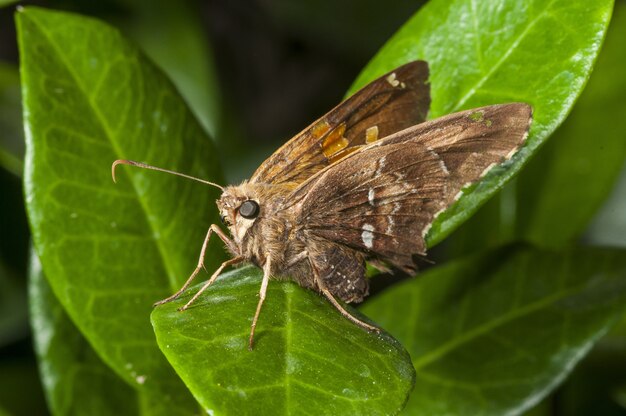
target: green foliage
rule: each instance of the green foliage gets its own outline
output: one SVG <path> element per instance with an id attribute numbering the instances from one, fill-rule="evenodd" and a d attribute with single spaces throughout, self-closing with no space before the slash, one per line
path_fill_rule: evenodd
<path id="1" fill-rule="evenodd" d="M 607 197 L 626 159 L 626 142 L 623 138 L 626 130 L 626 101 L 623 96 L 626 89 L 626 72 L 621 70 L 626 60 L 626 50 L 623 46 L 623 40 L 626 35 L 626 2 L 617 5 L 602 51 L 588 84 L 569 117 L 514 181 L 506 186 L 498 195 L 481 208 L 451 239 L 456 253 L 465 252 L 486 246 L 495 246 L 501 242 L 523 239 L 545 247 L 558 247 L 570 244 L 584 232 L 589 222 L 599 207 Z M 624 198 L 617 195 L 612 208 L 606 210 L 607 221 L 601 219 L 596 222 L 603 231 L 597 235 L 598 239 L 606 241 L 608 234 L 616 236 L 609 239 L 612 244 L 625 244 L 624 228 L 615 227 L 624 220 L 621 213 L 625 211 Z"/>
<path id="2" fill-rule="evenodd" d="M 31 301 L 31 321 L 33 326 L 38 359 L 42 363 L 40 370 L 51 413 L 59 415 L 133 415 L 138 413 L 138 402 L 136 393 L 108 367 L 101 360 L 69 318 L 53 294 L 44 276 L 38 259 L 33 255 L 31 260 L 29 289 Z M 94 395 L 94 391 L 101 392 Z"/>
<path id="3" fill-rule="evenodd" d="M 527 144 L 509 163 L 491 171 L 478 186 L 465 192 L 458 203 L 438 217 L 427 236 L 431 246 L 440 241 L 468 218 L 518 170 L 565 118 L 588 78 L 595 60 L 611 14 L 613 0 L 604 0 L 592 2 L 561 0 L 547 2 L 539 0 L 524 2 L 506 0 L 486 2 L 464 0 L 430 2 L 400 29 L 374 58 L 359 77 L 352 88 L 352 92 L 376 76 L 414 59 L 428 60 L 431 70 L 432 101 L 430 117 L 437 117 L 460 110 L 492 104 L 516 101 L 532 104 L 534 118 Z"/>
<path id="4" fill-rule="evenodd" d="M 254 351 L 247 350 L 251 316 L 257 304 L 262 272 L 256 268 L 245 268 L 225 275 L 207 290 L 207 295 L 183 314 L 177 310 L 189 300 L 189 295 L 156 308 L 151 317 L 160 347 L 178 373 L 207 412 L 221 414 L 299 414 L 305 404 L 307 414 L 325 415 L 354 414 L 364 415 L 395 414 L 400 410 L 413 386 L 415 374 L 408 354 L 398 342 L 386 334 L 372 334 L 356 326 L 340 315 L 321 297 L 290 282 L 277 285 L 270 285 L 255 338 Z"/>
<path id="5" fill-rule="evenodd" d="M 518 414 L 539 401 L 561 380 L 623 313 L 626 300 L 626 250 L 581 249 L 565 252 L 542 251 L 525 247 L 506 247 L 432 269 L 420 278 L 399 284 L 367 303 L 362 310 L 397 337 L 408 349 L 417 372 L 416 386 L 404 414 L 413 415 L 468 414 Z"/>
<path id="6" fill-rule="evenodd" d="M 113 29 L 95 20 L 31 8 L 17 14 L 27 130 L 27 147 L 25 180 L 28 208 L 36 248 L 54 292 L 72 319 L 104 360 L 125 380 L 157 395 L 163 401 L 181 402 L 176 406 L 183 414 L 185 408 L 196 408 L 192 400 L 158 349 L 148 322 L 152 302 L 164 297 L 181 284 L 194 262 L 186 250 L 197 245 L 215 214 L 209 207 L 216 195 L 190 182 L 177 186 L 170 176 L 159 175 L 157 181 L 145 180 L 145 172 L 118 172 L 119 185 L 112 184 L 110 173 L 111 162 L 119 158 L 144 160 L 219 181 L 219 165 L 211 144 L 176 91 L 163 75 Z M 206 265 L 211 268 L 220 257 L 220 246 L 212 246 L 213 260 Z"/>
<path id="7" fill-rule="evenodd" d="M 524 238 L 539 246 L 560 247 L 577 238 L 609 191 L 626 153 L 622 138 L 625 83 L 621 42 L 626 24 L 623 4 L 593 80 L 571 117 L 558 131 L 559 141 L 539 148 L 568 115 L 589 77 L 600 48 L 613 6 L 611 1 L 514 1 L 432 0 L 406 23 L 387 43 L 358 77 L 351 92 L 381 73 L 413 59 L 426 59 L 430 63 L 433 100 L 430 118 L 467 108 L 513 100 L 533 104 L 535 118 L 527 146 L 505 165 L 491 171 L 479 185 L 466 190 L 459 203 L 441 215 L 428 236 L 432 247 L 470 217 L 492 195 L 501 190 L 497 203 L 489 203 L 454 236 L 452 253 L 481 252 L 435 267 L 370 299 L 361 310 L 392 335 L 368 333 L 350 323 L 320 296 L 293 283 L 272 281 L 259 323 L 254 351 L 246 349 L 250 324 L 257 302 L 261 271 L 251 267 L 224 274 L 187 312 L 176 311 L 200 286 L 193 287 L 178 300 L 152 310 L 151 304 L 176 290 L 194 268 L 206 228 L 217 220 L 214 189 L 158 173 L 120 167 L 113 185 L 109 169 L 114 159 L 134 159 L 223 183 L 218 151 L 233 145 L 221 140 L 214 144 L 202 128 L 221 137 L 221 102 L 208 46 L 191 11 L 162 1 L 153 11 L 144 0 L 126 2 L 139 19 L 125 27 L 172 78 L 194 110 L 189 109 L 171 82 L 130 42 L 116 30 L 95 19 L 29 7 L 17 14 L 26 138 L 25 193 L 34 244 L 42 269 L 34 261 L 30 276 L 31 315 L 41 376 L 53 414 L 139 414 L 144 415 L 209 414 L 397 414 L 409 400 L 403 414 L 521 414 L 554 390 L 626 309 L 626 252 L 617 250 L 585 248 L 549 251 L 517 244 L 485 251 L 492 243 Z M 12 136 L 20 114 L 9 115 L 20 96 L 2 94 L 17 85 L 15 69 L 0 70 L 0 123 Z M 4 136 L 0 142 L 0 164 L 19 173 L 20 153 L 7 153 Z M 205 267 L 211 272 L 226 256 L 216 240 L 209 248 Z M 285 2 L 275 14 L 302 17 L 302 11 Z M 623 377 L 613 392 L 616 402 L 625 397 Z M 518 181 L 502 187 L 528 162 Z M 0 310 L 11 310 L 4 297 L 0 297 Z M 612 334 L 620 338 L 625 331 L 619 326 Z M 535 414 L 547 414 L 545 402 Z"/>

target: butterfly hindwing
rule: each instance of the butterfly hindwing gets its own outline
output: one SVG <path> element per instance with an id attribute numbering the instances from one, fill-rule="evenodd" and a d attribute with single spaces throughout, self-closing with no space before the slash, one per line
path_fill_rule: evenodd
<path id="1" fill-rule="evenodd" d="M 365 276 L 365 267 L 363 254 L 354 251 L 343 245 L 339 244 L 333 243 L 323 238 L 318 237 L 313 240 L 315 244 L 310 244 L 309 258 L 313 266 L 324 282 L 324 285 L 336 296 L 348 303 L 353 302 L 361 302 L 368 293 L 368 282 Z"/>
<path id="2" fill-rule="evenodd" d="M 415 61 L 402 66 L 372 82 L 347 99 L 281 147 L 260 166 L 250 179 L 251 183 L 284 184 L 291 184 L 294 188 L 319 171 L 332 164 L 365 145 L 424 121 L 430 104 L 430 96 L 428 80 L 428 64 L 423 61 Z"/>
<path id="3" fill-rule="evenodd" d="M 300 201 L 300 215 L 309 235 L 319 237 L 364 252 L 370 257 L 382 259 L 406 271 L 414 271 L 413 255 L 426 254 L 425 236 L 437 215 L 455 202 L 464 186 L 477 181 L 491 167 L 510 158 L 523 142 L 531 119 L 531 111 L 528 105 L 515 103 L 491 106 L 450 115 L 404 130 L 356 152 L 316 175 L 293 192 L 293 201 Z"/>

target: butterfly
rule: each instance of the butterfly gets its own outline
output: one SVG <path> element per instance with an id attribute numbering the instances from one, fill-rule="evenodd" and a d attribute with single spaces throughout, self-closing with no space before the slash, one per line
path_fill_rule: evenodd
<path id="1" fill-rule="evenodd" d="M 180 173 L 129 160 L 116 160 L 111 167 L 114 180 L 116 166 L 123 164 L 161 171 L 196 180 L 219 188 L 222 192 L 217 204 L 222 220 L 230 235 L 214 224 L 208 229 L 196 268 L 183 286 L 173 295 L 155 304 L 159 305 L 176 299 L 184 292 L 202 269 L 209 240 L 214 233 L 222 240 L 232 257 L 219 266 L 202 287 L 180 310 L 185 310 L 214 282 L 226 267 L 247 262 L 262 268 L 263 277 L 249 338 L 249 349 L 253 347 L 254 335 L 270 279 L 290 279 L 325 296 L 341 314 L 356 324 L 370 331 L 380 330 L 349 313 L 340 302 L 360 302 L 368 293 L 365 262 L 390 266 L 408 273 L 416 272 L 416 258 L 426 255 L 426 236 L 434 220 L 457 200 L 465 187 L 477 181 L 495 166 L 509 159 L 525 142 L 532 119 L 532 108 L 524 103 L 498 104 L 460 112 L 426 122 L 430 101 L 429 67 L 425 61 L 414 61 L 397 68 L 375 80 L 341 103 L 286 143 L 259 166 L 250 179 L 238 185 L 225 187 Z"/>

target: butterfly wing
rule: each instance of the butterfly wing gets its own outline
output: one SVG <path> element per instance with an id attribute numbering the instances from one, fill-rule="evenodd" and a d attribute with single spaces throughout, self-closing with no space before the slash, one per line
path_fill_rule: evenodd
<path id="1" fill-rule="evenodd" d="M 430 104 L 430 96 L 428 80 L 428 64 L 423 61 L 415 61 L 402 66 L 370 83 L 315 122 L 280 148 L 262 164 L 252 176 L 250 182 L 274 184 L 291 184 L 294 188 L 317 172 L 341 159 L 360 147 L 424 121 Z"/>
<path id="2" fill-rule="evenodd" d="M 321 172 L 294 191 L 291 198 L 299 207 L 300 222 L 309 238 L 322 238 L 366 253 L 369 257 L 382 259 L 407 272 L 415 271 L 413 255 L 426 253 L 425 235 L 438 214 L 454 203 L 463 187 L 476 181 L 493 166 L 510 158 L 523 142 L 527 134 L 531 118 L 531 109 L 527 104 L 514 103 L 486 107 L 458 113 L 427 122 L 392 135 L 354 153 Z"/>

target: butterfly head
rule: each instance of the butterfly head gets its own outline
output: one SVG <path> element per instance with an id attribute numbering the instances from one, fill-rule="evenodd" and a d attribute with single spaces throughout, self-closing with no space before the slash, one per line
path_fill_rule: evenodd
<path id="1" fill-rule="evenodd" d="M 217 202 L 221 220 L 229 229 L 235 241 L 240 243 L 261 214 L 262 207 L 257 196 L 252 188 L 245 185 L 226 187 L 220 198 Z"/>

